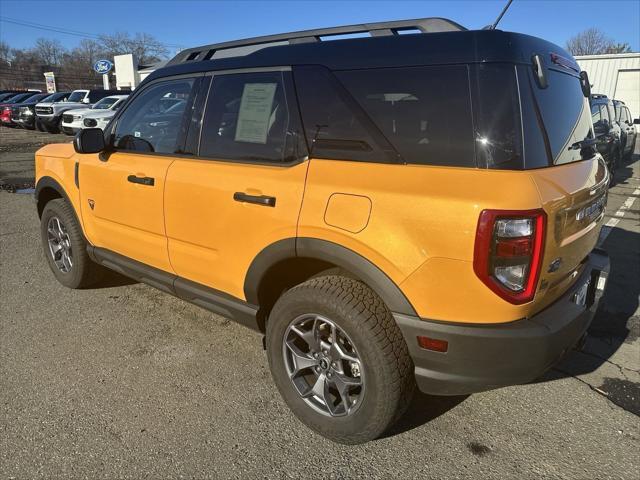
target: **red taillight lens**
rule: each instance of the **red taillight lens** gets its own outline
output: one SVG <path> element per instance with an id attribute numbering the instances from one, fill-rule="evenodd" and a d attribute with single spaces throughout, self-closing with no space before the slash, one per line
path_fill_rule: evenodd
<path id="1" fill-rule="evenodd" d="M 448 351 L 448 341 L 444 340 L 436 339 L 424 336 L 417 336 L 418 343 L 421 348 L 438 352 L 445 353 Z"/>
<path id="2" fill-rule="evenodd" d="M 490 288 L 502 298 L 514 304 L 521 304 L 531 301 L 534 297 L 540 273 L 545 236 L 546 215 L 543 209 L 524 211 L 485 210 L 480 214 L 476 236 L 474 256 L 474 270 L 477 276 Z"/>

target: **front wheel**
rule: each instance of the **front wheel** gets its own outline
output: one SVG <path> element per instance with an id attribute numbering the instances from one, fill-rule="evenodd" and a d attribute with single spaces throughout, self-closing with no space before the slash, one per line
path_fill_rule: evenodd
<path id="1" fill-rule="evenodd" d="M 101 276 L 104 269 L 89 259 L 87 251 L 87 243 L 82 232 L 71 206 L 65 199 L 55 199 L 45 205 L 41 218 L 41 234 L 44 252 L 51 270 L 58 281 L 65 286 L 74 289 L 87 287 L 97 282 Z"/>
<path id="2" fill-rule="evenodd" d="M 286 292 L 276 303 L 267 323 L 267 355 L 274 380 L 282 396 L 295 415 L 307 426 L 331 440 L 346 444 L 364 443 L 380 436 L 403 414 L 411 399 L 415 386 L 412 362 L 404 339 L 390 312 L 379 297 L 369 287 L 357 280 L 335 275 L 312 278 Z"/>

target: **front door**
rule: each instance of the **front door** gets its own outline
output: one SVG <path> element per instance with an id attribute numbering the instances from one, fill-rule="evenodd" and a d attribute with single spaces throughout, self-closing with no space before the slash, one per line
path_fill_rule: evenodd
<path id="1" fill-rule="evenodd" d="M 109 151 L 96 155 L 83 155 L 79 157 L 79 181 L 83 220 L 87 237 L 92 244 L 166 271 L 172 271 L 168 257 L 166 235 L 164 223 L 163 199 L 166 175 L 183 136 L 185 107 L 193 89 L 194 79 L 179 79 L 150 84 L 136 96 L 117 120 Z"/>
<path id="2" fill-rule="evenodd" d="M 301 206 L 308 162 L 289 71 L 279 70 L 247 73 L 214 74 L 202 122 L 199 145 L 193 158 L 177 158 L 169 167 L 165 190 L 165 216 L 170 260 L 176 275 L 244 299 L 243 284 L 249 265 L 262 249 L 283 238 L 295 238 L 297 221 Z"/>

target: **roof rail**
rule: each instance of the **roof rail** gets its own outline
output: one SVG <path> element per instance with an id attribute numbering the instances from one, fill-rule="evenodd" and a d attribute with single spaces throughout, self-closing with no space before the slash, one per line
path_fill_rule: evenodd
<path id="1" fill-rule="evenodd" d="M 236 40 L 186 49 L 180 52 L 168 62 L 166 66 L 188 62 L 247 55 L 263 48 L 281 45 L 318 42 L 322 41 L 322 37 L 327 37 L 363 33 L 369 33 L 372 37 L 397 35 L 404 31 L 416 30 L 422 33 L 432 33 L 456 31 L 464 31 L 468 29 L 455 22 L 444 18 L 435 17 L 429 18 L 360 24 L 318 29 L 308 30 Z"/>

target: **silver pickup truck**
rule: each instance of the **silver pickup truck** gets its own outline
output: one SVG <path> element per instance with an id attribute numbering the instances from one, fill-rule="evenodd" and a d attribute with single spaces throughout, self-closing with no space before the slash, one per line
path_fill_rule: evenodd
<path id="1" fill-rule="evenodd" d="M 73 91 L 66 102 L 52 103 L 43 102 L 36 105 L 35 112 L 40 123 L 49 133 L 59 133 L 62 119 L 62 114 L 69 110 L 89 107 L 101 99 L 110 95 L 128 93 L 130 93 L 116 90 L 90 90 L 81 89 Z"/>

